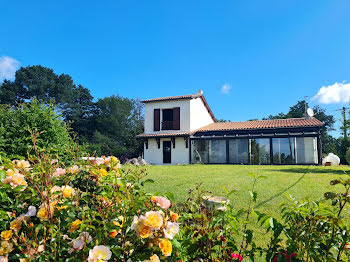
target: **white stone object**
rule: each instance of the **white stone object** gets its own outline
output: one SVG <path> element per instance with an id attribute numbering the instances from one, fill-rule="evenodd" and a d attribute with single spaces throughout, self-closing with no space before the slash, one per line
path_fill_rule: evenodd
<path id="1" fill-rule="evenodd" d="M 326 165 L 327 162 L 331 163 L 331 165 L 339 165 L 340 163 L 340 158 L 336 155 L 332 153 L 329 153 L 327 157 L 326 155 L 325 159 L 324 157 L 322 163 L 324 165 Z"/>
<path id="2" fill-rule="evenodd" d="M 213 196 L 204 196 L 202 197 L 205 203 L 205 204 L 208 209 L 212 209 L 214 208 L 220 211 L 226 211 L 227 209 L 227 205 L 230 201 L 227 199 L 223 197 Z"/>

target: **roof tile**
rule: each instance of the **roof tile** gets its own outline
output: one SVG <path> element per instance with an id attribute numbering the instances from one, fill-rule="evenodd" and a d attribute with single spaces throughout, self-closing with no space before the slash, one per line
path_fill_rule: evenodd
<path id="1" fill-rule="evenodd" d="M 323 123 L 316 118 L 312 117 L 313 118 L 297 118 L 283 119 L 263 120 L 259 120 L 240 122 L 221 122 L 213 123 L 203 127 L 196 130 L 196 132 L 215 131 L 237 130 L 260 129 L 282 128 L 301 127 L 323 126 Z"/>

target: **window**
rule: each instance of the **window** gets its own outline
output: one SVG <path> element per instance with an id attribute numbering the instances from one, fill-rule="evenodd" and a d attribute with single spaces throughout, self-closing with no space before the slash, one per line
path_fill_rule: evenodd
<path id="1" fill-rule="evenodd" d="M 209 163 L 226 163 L 226 140 L 210 140 L 209 149 Z"/>
<path id="2" fill-rule="evenodd" d="M 191 151 L 191 162 L 194 163 L 213 163 L 215 164 L 226 163 L 226 140 L 218 140 L 214 139 L 216 140 L 192 140 Z"/>
<path id="3" fill-rule="evenodd" d="M 253 164 L 257 165 L 264 164 L 270 164 L 270 139 L 262 138 L 264 139 L 251 139 L 250 142 L 250 153 L 251 151 L 250 158 L 250 163 Z"/>
<path id="4" fill-rule="evenodd" d="M 209 140 L 192 140 L 191 161 L 193 163 L 208 163 L 209 155 Z"/>
<path id="5" fill-rule="evenodd" d="M 162 112 L 162 130 L 180 130 L 180 107 L 175 107 L 177 108 L 167 109 L 163 109 Z"/>
<path id="6" fill-rule="evenodd" d="M 229 163 L 236 164 L 248 164 L 248 149 L 249 151 L 248 144 L 248 139 L 230 139 L 229 142 Z"/>
<path id="7" fill-rule="evenodd" d="M 164 109 L 162 110 L 163 114 L 163 121 L 173 121 L 173 109 Z"/>
<path id="8" fill-rule="evenodd" d="M 295 155 L 294 148 L 295 140 L 294 136 L 289 138 L 274 138 L 272 139 L 273 147 L 273 163 L 276 164 L 294 164 L 295 162 Z"/>
<path id="9" fill-rule="evenodd" d="M 296 164 L 318 164 L 317 140 L 317 138 L 315 137 L 297 137 L 296 139 L 295 146 Z"/>

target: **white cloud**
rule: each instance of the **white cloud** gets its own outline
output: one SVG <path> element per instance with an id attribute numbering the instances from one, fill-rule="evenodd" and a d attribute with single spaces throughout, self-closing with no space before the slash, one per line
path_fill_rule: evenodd
<path id="1" fill-rule="evenodd" d="M 227 84 L 224 84 L 221 88 L 221 93 L 224 94 L 229 94 L 229 93 L 231 89 L 231 85 L 226 83 Z"/>
<path id="2" fill-rule="evenodd" d="M 316 100 L 320 103 L 325 104 L 342 103 L 346 103 L 350 102 L 350 83 L 346 84 L 347 83 L 339 83 L 337 82 L 332 85 L 326 86 L 322 86 L 318 92 L 312 99 L 312 100 Z"/>
<path id="3" fill-rule="evenodd" d="M 13 58 L 7 56 L 4 56 L 0 57 L 0 81 L 4 80 L 5 79 L 13 79 L 15 75 L 15 73 L 20 64 L 18 61 Z"/>

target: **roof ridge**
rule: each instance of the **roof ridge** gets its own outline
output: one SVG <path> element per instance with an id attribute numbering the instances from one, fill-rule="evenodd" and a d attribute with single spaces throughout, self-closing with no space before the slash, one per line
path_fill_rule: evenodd
<path id="1" fill-rule="evenodd" d="M 147 99 L 142 100 L 141 102 L 153 101 L 153 100 L 157 101 L 156 100 L 168 99 L 173 98 L 188 97 L 199 97 L 204 95 L 202 94 L 189 94 L 185 95 L 181 95 L 173 96 L 159 97 L 155 98 Z"/>

